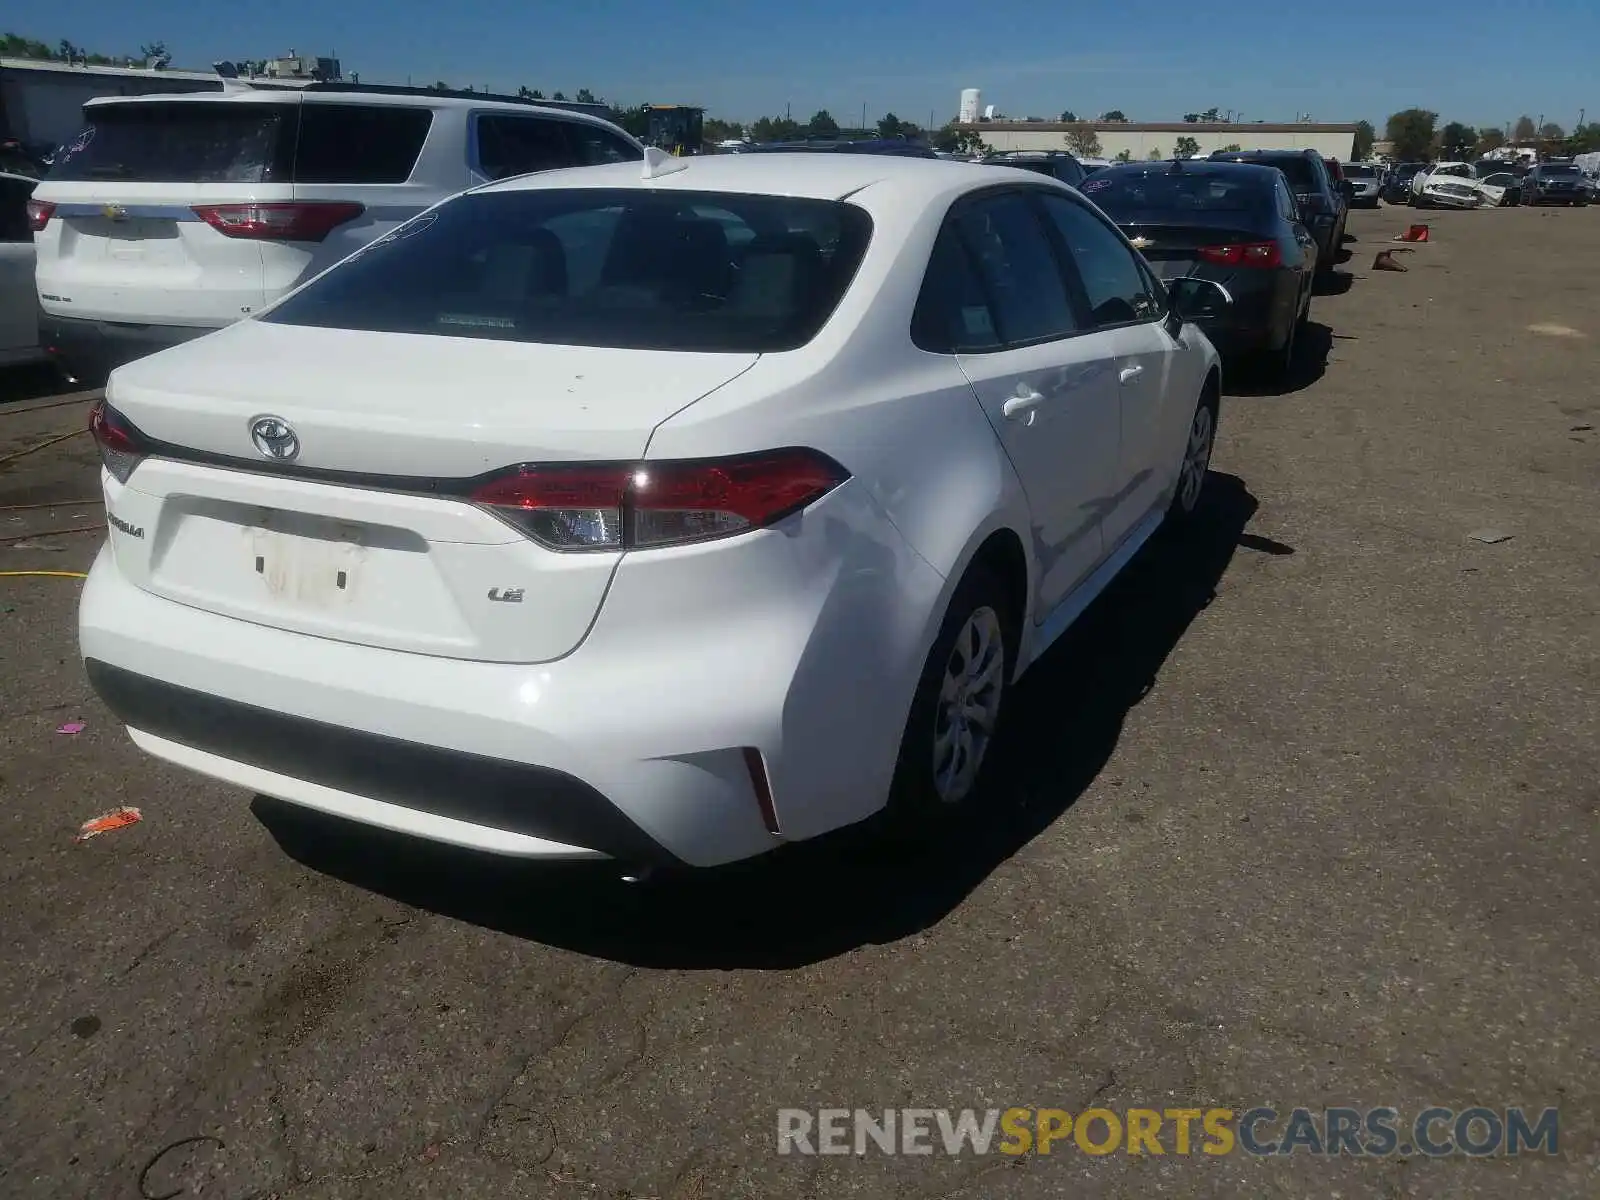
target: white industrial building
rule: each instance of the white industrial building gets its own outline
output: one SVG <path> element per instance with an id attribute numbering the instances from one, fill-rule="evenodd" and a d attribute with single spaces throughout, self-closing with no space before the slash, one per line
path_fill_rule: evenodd
<path id="1" fill-rule="evenodd" d="M 1287 124 L 1173 123 L 1112 123 L 1091 123 L 1100 144 L 1097 157 L 1115 159 L 1124 155 L 1134 160 L 1173 158 L 1179 138 L 1192 138 L 1201 154 L 1236 147 L 1240 149 L 1313 149 L 1327 157 L 1347 161 L 1352 157 L 1356 126 L 1352 124 L 1298 123 Z M 988 146 L 997 151 L 1069 149 L 1067 133 L 1083 129 L 1086 125 L 1052 122 L 979 121 L 974 129 Z"/>
<path id="2" fill-rule="evenodd" d="M 964 124 L 973 124 L 978 122 L 982 111 L 980 90 L 976 88 L 968 88 L 961 91 L 958 113 L 958 122 Z"/>

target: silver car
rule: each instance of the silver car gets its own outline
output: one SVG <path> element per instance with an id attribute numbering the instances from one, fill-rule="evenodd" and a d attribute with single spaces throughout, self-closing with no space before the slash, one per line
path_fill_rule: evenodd
<path id="1" fill-rule="evenodd" d="M 1379 204 L 1382 181 L 1379 168 L 1369 163 L 1345 163 L 1342 168 L 1345 179 L 1352 185 L 1351 207 L 1377 208 Z"/>

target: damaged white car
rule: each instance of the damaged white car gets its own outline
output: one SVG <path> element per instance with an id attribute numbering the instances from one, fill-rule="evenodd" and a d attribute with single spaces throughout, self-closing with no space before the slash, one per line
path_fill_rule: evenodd
<path id="1" fill-rule="evenodd" d="M 1435 165 L 1425 173 L 1420 172 L 1413 178 L 1411 202 L 1412 207 L 1471 208 L 1498 205 L 1501 197 L 1490 193 L 1481 185 L 1471 164 L 1463 162 L 1446 162 Z"/>

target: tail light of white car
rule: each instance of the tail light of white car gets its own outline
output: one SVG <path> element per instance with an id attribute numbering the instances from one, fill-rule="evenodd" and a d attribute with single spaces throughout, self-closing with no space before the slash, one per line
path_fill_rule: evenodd
<path id="1" fill-rule="evenodd" d="M 572 466 L 517 466 L 475 485 L 469 497 L 548 549 L 564 551 L 640 549 L 705 541 L 768 526 L 814 503 L 848 478 L 847 472 L 829 457 L 808 449 L 783 449 L 743 457 L 698 461 Z"/>
<path id="2" fill-rule="evenodd" d="M 31 231 L 36 233 L 44 231 L 56 211 L 57 205 L 52 202 L 29 198 L 26 207 L 28 224 Z"/>
<path id="3" fill-rule="evenodd" d="M 193 211 L 217 231 L 231 238 L 315 242 L 323 241 L 332 230 L 360 216 L 365 210 L 364 204 L 355 202 L 282 202 L 209 205 L 194 206 Z"/>
<path id="4" fill-rule="evenodd" d="M 118 482 L 126 484 L 134 470 L 147 455 L 142 437 L 134 427 L 102 399 L 91 408 L 89 429 L 99 450 L 103 465 Z"/>
<path id="5" fill-rule="evenodd" d="M 1282 258 L 1279 246 L 1274 240 L 1255 243 L 1233 243 L 1203 247 L 1196 252 L 1203 261 L 1216 265 L 1257 268 L 1275 268 L 1282 265 Z"/>

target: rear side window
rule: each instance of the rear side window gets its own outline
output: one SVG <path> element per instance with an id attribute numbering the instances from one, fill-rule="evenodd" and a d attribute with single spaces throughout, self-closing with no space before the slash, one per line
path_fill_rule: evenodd
<path id="1" fill-rule="evenodd" d="M 641 159 L 642 151 L 624 139 L 598 127 L 579 122 L 532 116 L 482 113 L 476 119 L 477 169 L 489 178 L 496 179 L 545 170 Z"/>
<path id="2" fill-rule="evenodd" d="M 300 183 L 356 184 L 397 184 L 409 180 L 432 124 L 433 112 L 427 108 L 346 104 L 306 103 L 301 106 L 298 142 L 294 159 L 293 180 Z"/>
<path id="3" fill-rule="evenodd" d="M 249 183 L 288 182 L 292 160 L 291 134 L 298 109 L 295 105 L 188 102 L 142 102 L 89 106 L 90 125 L 60 148 L 55 156 L 48 176 L 51 180 L 198 183 L 225 182 Z"/>
<path id="4" fill-rule="evenodd" d="M 1286 155 L 1279 157 L 1232 160 L 1256 163 L 1277 168 L 1285 174 L 1295 192 L 1319 191 L 1322 186 L 1321 179 L 1308 158 L 1301 155 Z"/>
<path id="5" fill-rule="evenodd" d="M 639 349 L 714 352 L 765 352 L 796 348 L 815 337 L 849 287 L 871 237 L 871 222 L 863 210 L 841 202 L 784 197 L 631 189 L 535 189 L 464 195 L 414 219 L 293 295 L 260 318 L 275 323 L 494 340 Z"/>
<path id="6" fill-rule="evenodd" d="M 1026 344 L 1064 336 L 1078 329 L 1057 259 L 1029 197 L 1014 193 L 983 199 L 964 209 L 956 221 L 961 237 L 975 261 L 990 300 L 1001 337 L 1008 345 Z"/>
<path id="7" fill-rule="evenodd" d="M 913 318 L 912 335 L 914 344 L 924 350 L 936 353 L 975 353 L 998 349 L 1001 343 L 986 294 L 969 257 L 953 226 L 947 224 L 940 234 L 931 256 Z"/>

